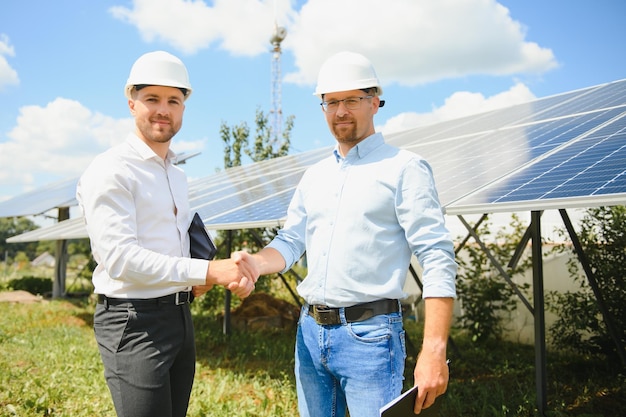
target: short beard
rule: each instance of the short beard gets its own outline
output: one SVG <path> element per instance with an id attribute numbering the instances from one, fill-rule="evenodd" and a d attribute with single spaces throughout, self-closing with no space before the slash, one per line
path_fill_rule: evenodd
<path id="1" fill-rule="evenodd" d="M 142 135 L 148 140 L 153 142 L 160 143 L 166 143 L 170 141 L 176 134 L 180 128 L 170 124 L 168 128 L 163 130 L 155 130 L 153 126 L 151 120 L 146 124 L 138 124 L 137 126 Z"/>
<path id="2" fill-rule="evenodd" d="M 343 143 L 349 144 L 358 142 L 360 140 L 356 136 L 357 128 L 354 124 L 348 129 L 343 128 L 340 130 L 335 126 L 333 126 L 333 133 L 337 141 Z"/>

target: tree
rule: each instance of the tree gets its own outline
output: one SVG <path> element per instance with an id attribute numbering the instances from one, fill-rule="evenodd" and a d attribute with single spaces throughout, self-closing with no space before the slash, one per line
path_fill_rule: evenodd
<path id="1" fill-rule="evenodd" d="M 267 116 L 259 109 L 256 110 L 256 131 L 254 144 L 253 148 L 246 149 L 246 154 L 255 162 L 271 159 L 278 157 L 287 155 L 290 148 L 290 136 L 294 121 L 294 116 L 289 116 L 285 121 L 285 127 L 282 136 L 282 140 L 279 140 L 269 126 Z"/>
<path id="2" fill-rule="evenodd" d="M 22 252 L 30 259 L 34 259 L 37 254 L 37 242 L 23 243 L 6 243 L 7 238 L 37 229 L 39 227 L 32 221 L 25 217 L 10 217 L 8 218 L 0 218 L 0 249 L 2 258 L 6 261 L 10 261 L 16 256 L 18 252 Z"/>
<path id="3" fill-rule="evenodd" d="M 242 165 L 242 150 L 246 147 L 249 134 L 249 129 L 246 123 L 244 122 L 237 126 L 230 127 L 223 121 L 220 127 L 220 135 L 224 143 L 224 168 L 230 168 Z"/>
<path id="4" fill-rule="evenodd" d="M 257 162 L 287 155 L 290 149 L 290 138 L 294 123 L 294 116 L 290 116 L 285 119 L 285 126 L 281 137 L 279 138 L 272 132 L 267 116 L 261 109 L 257 108 L 255 118 L 256 127 L 253 144 L 249 143 L 250 130 L 246 122 L 242 122 L 238 125 L 229 126 L 223 121 L 220 127 L 220 135 L 224 145 L 224 169 L 241 166 L 245 155 L 253 162 Z M 255 253 L 262 248 L 263 243 L 275 235 L 276 229 L 252 229 L 250 230 L 241 230 L 219 231 L 216 238 L 218 249 L 217 258 L 226 258 L 230 256 L 230 251 L 245 249 Z M 218 306 L 224 292 L 223 288 L 218 287 L 207 293 L 202 302 L 204 306 Z M 272 279 L 257 281 L 256 291 L 270 291 Z"/>
<path id="5" fill-rule="evenodd" d="M 580 223 L 579 240 L 589 263 L 608 312 L 620 339 L 622 347 L 626 345 L 626 286 L 624 268 L 626 261 L 626 206 L 621 206 L 589 208 Z M 568 263 L 569 274 L 579 286 L 578 291 L 561 293 L 553 292 L 549 294 L 548 308 L 557 314 L 558 318 L 551 328 L 554 343 L 559 347 L 585 354 L 603 354 L 613 359 L 618 359 L 617 347 L 610 335 L 604 317 L 601 313 L 598 302 L 586 278 L 580 271 L 580 264 L 574 255 Z M 562 245 L 558 250 L 575 252 L 572 245 Z"/>
<path id="6" fill-rule="evenodd" d="M 220 135 L 224 144 L 224 168 L 230 168 L 242 165 L 242 160 L 243 154 L 247 155 L 253 162 L 257 162 L 287 155 L 290 148 L 290 139 L 291 133 L 294 123 L 294 116 L 287 117 L 281 139 L 275 136 L 269 125 L 268 118 L 261 109 L 257 108 L 255 119 L 256 126 L 254 143 L 251 147 L 249 144 L 249 138 L 250 130 L 246 122 L 230 127 L 224 122 L 221 123 L 220 130 Z"/>

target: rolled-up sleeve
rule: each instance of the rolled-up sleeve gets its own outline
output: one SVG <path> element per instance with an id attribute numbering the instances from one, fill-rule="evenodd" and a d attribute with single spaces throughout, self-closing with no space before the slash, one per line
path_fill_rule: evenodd
<path id="1" fill-rule="evenodd" d="M 425 160 L 419 158 L 415 158 L 407 164 L 398 184 L 398 191 L 396 204 L 398 219 L 406 234 L 407 242 L 423 269 L 423 297 L 456 297 L 456 290 L 455 281 L 457 270 L 453 242 L 449 232 L 445 225 L 445 218 L 438 197 L 431 168 Z"/>

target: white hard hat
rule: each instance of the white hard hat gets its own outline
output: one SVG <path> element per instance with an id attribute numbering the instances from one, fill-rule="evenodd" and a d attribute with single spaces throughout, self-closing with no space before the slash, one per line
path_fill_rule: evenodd
<path id="1" fill-rule="evenodd" d="M 132 66 L 128 79 L 125 86 L 125 96 L 130 100 L 132 88 L 137 85 L 153 85 L 173 87 L 186 90 L 185 99 L 189 97 L 192 91 L 186 67 L 180 59 L 169 53 L 162 51 L 156 51 L 147 53 L 138 58 Z"/>
<path id="2" fill-rule="evenodd" d="M 316 88 L 314 94 L 322 100 L 322 95 L 333 92 L 337 92 L 371 88 L 377 88 L 376 96 L 382 95 L 382 88 L 373 66 L 367 58 L 360 54 L 352 52 L 339 52 L 326 60 L 320 69 Z"/>

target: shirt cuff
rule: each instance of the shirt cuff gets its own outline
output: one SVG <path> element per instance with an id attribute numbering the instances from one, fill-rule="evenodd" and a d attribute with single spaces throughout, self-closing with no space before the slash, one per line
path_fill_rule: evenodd
<path id="1" fill-rule="evenodd" d="M 189 258 L 188 275 L 188 280 L 189 285 L 206 285 L 206 276 L 208 269 L 209 261 L 201 259 L 197 259 Z"/>

